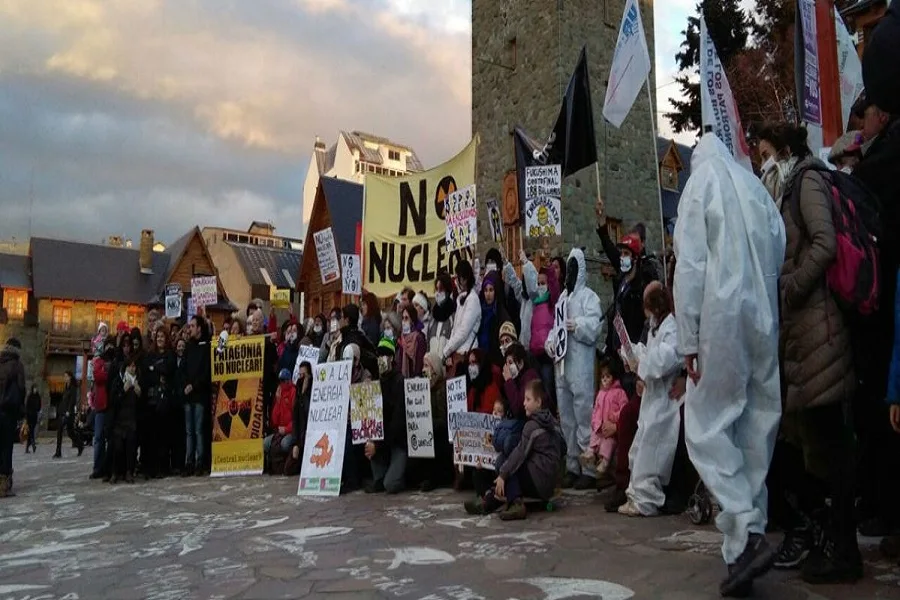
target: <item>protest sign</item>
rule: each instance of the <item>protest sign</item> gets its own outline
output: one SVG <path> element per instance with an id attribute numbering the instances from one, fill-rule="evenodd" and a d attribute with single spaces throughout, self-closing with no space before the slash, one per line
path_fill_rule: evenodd
<path id="1" fill-rule="evenodd" d="M 475 139 L 456 157 L 433 169 L 400 177 L 384 177 L 370 173 L 366 175 L 363 227 L 365 273 L 364 280 L 366 289 L 379 297 L 394 295 L 406 285 L 415 289 L 430 289 L 440 269 L 444 268 L 453 273 L 456 265 L 461 259 L 474 260 L 474 248 L 452 251 L 446 247 L 445 203 L 451 193 L 474 183 L 476 143 Z"/>
<path id="2" fill-rule="evenodd" d="M 464 375 L 446 380 L 447 411 L 448 413 L 448 429 L 449 441 L 453 442 L 453 433 L 450 424 L 449 416 L 451 413 L 464 412 L 468 409 L 467 399 L 466 378 Z"/>
<path id="3" fill-rule="evenodd" d="M 533 237 L 556 236 L 561 235 L 561 165 L 546 165 L 525 167 L 525 185 L 526 189 L 525 208 L 525 233 L 527 237 Z"/>
<path id="4" fill-rule="evenodd" d="M 619 338 L 624 359 L 632 370 L 636 369 L 637 362 L 632 343 L 623 319 L 617 310 L 613 320 L 613 325 Z"/>
<path id="5" fill-rule="evenodd" d="M 264 336 L 231 337 L 222 349 L 211 347 L 212 377 L 215 402 L 213 413 L 213 431 L 211 476 L 224 476 L 261 474 L 263 470 L 263 364 L 262 357 L 265 344 Z"/>
<path id="6" fill-rule="evenodd" d="M 350 385 L 350 402 L 351 440 L 354 445 L 364 444 L 369 441 L 379 441 L 384 439 L 384 427 L 383 400 L 379 381 L 367 382 Z"/>
<path id="7" fill-rule="evenodd" d="M 490 229 L 493 243 L 502 243 L 503 239 L 503 225 L 498 202 L 496 199 L 490 199 L 486 202 L 488 211 Z"/>
<path id="8" fill-rule="evenodd" d="M 446 225 L 445 241 L 447 249 L 451 251 L 458 250 L 473 246 L 477 243 L 477 219 L 476 186 L 473 184 L 453 192 L 448 196 L 445 206 L 446 215 L 445 219 Z"/>
<path id="9" fill-rule="evenodd" d="M 215 305 L 218 301 L 218 293 L 216 277 L 212 276 L 196 277 L 191 279 L 191 294 L 195 308 Z"/>
<path id="10" fill-rule="evenodd" d="M 317 366 L 320 353 L 320 349 L 314 346 L 304 345 L 300 345 L 298 351 L 298 356 L 294 367 L 292 379 L 293 383 L 298 383 L 300 365 L 304 362 L 308 362 L 313 367 Z"/>
<path id="11" fill-rule="evenodd" d="M 434 438 L 430 397 L 430 381 L 425 378 L 411 378 L 405 380 L 405 397 L 408 444 L 408 457 L 435 458 Z"/>
<path id="12" fill-rule="evenodd" d="M 193 296 L 187 298 L 187 311 L 186 315 L 188 320 L 194 317 L 197 313 L 197 308 L 194 302 Z"/>
<path id="13" fill-rule="evenodd" d="M 181 285 L 177 283 L 174 283 L 165 285 L 165 318 L 174 319 L 180 318 L 182 311 L 182 294 Z"/>
<path id="14" fill-rule="evenodd" d="M 320 364 L 314 368 L 307 428 L 298 491 L 298 495 L 315 495 L 338 496 L 340 488 L 348 422 L 348 414 L 352 360 Z"/>
<path id="15" fill-rule="evenodd" d="M 448 414 L 453 437 L 454 464 L 493 470 L 497 454 L 493 446 L 493 433 L 500 419 L 490 414 L 466 412 Z"/>
<path id="16" fill-rule="evenodd" d="M 344 294 L 360 296 L 362 292 L 361 283 L 361 264 L 359 255 L 353 254 L 341 254 L 341 262 L 342 290 Z"/>
<path id="17" fill-rule="evenodd" d="M 567 351 L 568 331 L 566 327 L 566 322 L 568 318 L 567 312 L 568 296 L 566 296 L 557 301 L 554 311 L 554 327 L 553 332 L 556 342 L 555 353 L 555 362 L 559 362 L 564 359 Z"/>
<path id="18" fill-rule="evenodd" d="M 338 258 L 333 233 L 331 227 L 329 227 L 314 233 L 314 241 L 322 282 L 325 285 L 338 280 L 340 276 Z"/>
<path id="19" fill-rule="evenodd" d="M 275 289 L 272 291 L 271 302 L 272 307 L 277 308 L 287 308 L 290 306 L 291 298 L 291 289 Z"/>

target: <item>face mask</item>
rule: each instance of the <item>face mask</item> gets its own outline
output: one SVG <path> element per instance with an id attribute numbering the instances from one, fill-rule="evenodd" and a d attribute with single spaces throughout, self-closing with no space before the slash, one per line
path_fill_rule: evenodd
<path id="1" fill-rule="evenodd" d="M 289 343 L 293 343 L 297 338 L 297 334 L 293 332 L 290 332 L 286 337 L 286 338 Z"/>
<path id="2" fill-rule="evenodd" d="M 501 350 L 501 354 L 505 356 L 506 353 L 511 344 L 501 344 L 500 348 Z"/>
<path id="3" fill-rule="evenodd" d="M 852 174 L 853 170 L 850 166 L 845 166 L 838 170 L 848 175 Z"/>
<path id="4" fill-rule="evenodd" d="M 394 333 L 392 328 L 385 328 L 383 332 L 383 336 L 387 339 L 389 340 L 393 340 L 394 338 Z"/>
<path id="5" fill-rule="evenodd" d="M 469 375 L 470 379 L 474 380 L 478 378 L 480 371 L 479 365 L 469 365 L 468 370 Z"/>
<path id="6" fill-rule="evenodd" d="M 402 326 L 402 330 L 403 334 L 409 334 L 411 331 L 411 326 L 408 322 L 404 322 Z"/>
<path id="7" fill-rule="evenodd" d="M 764 174 L 768 172 L 777 165 L 776 164 L 775 158 L 771 156 L 762 164 L 761 169 L 762 173 Z"/>
<path id="8" fill-rule="evenodd" d="M 489 273 L 497 270 L 497 265 L 493 262 L 487 262 L 485 268 L 485 273 Z"/>
<path id="9" fill-rule="evenodd" d="M 435 296 L 435 300 L 437 304 L 443 304 L 446 299 L 446 294 L 443 292 L 436 292 Z"/>
<path id="10" fill-rule="evenodd" d="M 510 373 L 511 378 L 515 379 L 518 375 L 519 374 L 519 370 L 516 364 L 512 363 L 513 364 L 508 365 L 509 375 Z"/>
<path id="11" fill-rule="evenodd" d="M 620 260 L 620 269 L 623 273 L 627 273 L 631 271 L 632 267 L 632 257 L 623 256 Z"/>
<path id="12" fill-rule="evenodd" d="M 337 320 L 333 319 L 330 322 L 330 331 L 332 332 L 336 332 L 339 328 L 339 323 Z"/>
<path id="13" fill-rule="evenodd" d="M 548 286 L 546 285 L 538 285 L 537 288 L 537 292 L 538 296 L 542 296 L 548 292 Z"/>
<path id="14" fill-rule="evenodd" d="M 323 327 L 320 325 L 316 325 L 313 327 L 313 331 L 317 334 L 318 334 L 322 333 Z"/>
<path id="15" fill-rule="evenodd" d="M 378 362 L 379 374 L 382 375 L 390 371 L 391 367 L 391 358 L 388 356 L 378 356 Z"/>

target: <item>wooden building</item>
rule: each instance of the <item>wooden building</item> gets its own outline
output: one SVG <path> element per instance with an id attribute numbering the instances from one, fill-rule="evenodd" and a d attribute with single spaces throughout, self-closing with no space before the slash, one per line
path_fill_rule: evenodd
<path id="1" fill-rule="evenodd" d="M 856 43 L 858 54 L 862 58 L 867 38 L 870 37 L 875 27 L 885 14 L 889 4 L 888 0 L 857 0 L 846 4 L 840 12 L 851 33 L 856 36 Z"/>
<path id="2" fill-rule="evenodd" d="M 305 295 L 305 307 L 304 316 L 311 317 L 321 313 L 326 313 L 334 307 L 340 307 L 346 304 L 359 302 L 357 297 L 343 297 L 341 279 L 327 285 L 323 285 L 318 262 L 313 235 L 316 231 L 331 227 L 333 232 L 337 254 L 360 253 L 362 220 L 363 186 L 335 178 L 322 177 L 317 188 L 315 199 L 307 230 L 297 283 L 298 290 Z"/>

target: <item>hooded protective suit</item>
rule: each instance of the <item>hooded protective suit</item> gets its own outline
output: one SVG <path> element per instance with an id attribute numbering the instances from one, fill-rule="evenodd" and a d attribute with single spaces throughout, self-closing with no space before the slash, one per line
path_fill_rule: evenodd
<path id="1" fill-rule="evenodd" d="M 557 302 L 568 302 L 567 309 L 568 320 L 575 323 L 575 331 L 568 334 L 567 351 L 564 359 L 562 373 L 557 372 L 556 381 L 557 399 L 562 430 L 567 444 L 567 470 L 575 475 L 582 473 L 578 457 L 590 447 L 591 425 L 594 394 L 594 355 L 601 328 L 602 309 L 599 298 L 586 284 L 586 264 L 583 252 L 577 248 L 571 250 L 567 263 L 566 288 Z M 552 333 L 546 345 L 549 351 L 555 345 Z M 585 470 L 584 475 L 594 477 L 596 472 Z"/>
<path id="2" fill-rule="evenodd" d="M 680 352 L 685 356 L 698 355 L 699 382 L 688 385 L 685 403 L 685 430 L 688 453 L 700 476 L 722 507 L 716 524 L 724 534 L 723 556 L 728 565 L 735 562 L 746 546 L 749 533 L 764 533 L 767 520 L 767 492 L 765 484 L 781 414 L 778 350 L 778 278 L 784 258 L 786 241 L 783 221 L 766 189 L 753 175 L 737 164 L 724 144 L 715 135 L 706 134 L 693 152 L 691 176 L 681 197 L 674 239 L 676 262 L 674 293 Z"/>
<path id="3" fill-rule="evenodd" d="M 641 401 L 637 431 L 628 456 L 631 472 L 630 482 L 626 493 L 628 498 L 644 516 L 656 516 L 666 500 L 663 486 L 668 485 L 678 444 L 681 421 L 680 410 L 681 402 L 674 402 L 669 397 L 669 391 L 683 364 L 683 359 L 678 352 L 677 327 L 674 315 L 668 315 L 656 331 L 650 330 L 646 348 L 640 345 L 635 349 L 639 361 L 638 376 L 644 383 L 644 391 Z"/>

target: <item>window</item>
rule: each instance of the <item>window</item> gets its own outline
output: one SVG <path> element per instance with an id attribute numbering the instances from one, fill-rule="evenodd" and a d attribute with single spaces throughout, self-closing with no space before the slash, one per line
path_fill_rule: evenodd
<path id="1" fill-rule="evenodd" d="M 129 308 L 127 314 L 127 320 L 129 328 L 134 328 L 143 329 L 144 319 L 144 314 L 145 312 L 143 308 Z"/>
<path id="2" fill-rule="evenodd" d="M 113 331 L 115 316 L 115 312 L 114 307 L 108 306 L 98 306 L 96 309 L 96 319 L 98 326 L 100 322 L 106 323 L 110 331 Z"/>
<path id="3" fill-rule="evenodd" d="M 609 217 L 607 220 L 607 229 L 611 239 L 616 243 L 620 242 L 623 235 L 623 223 L 621 219 Z"/>
<path id="4" fill-rule="evenodd" d="M 676 169 L 668 166 L 663 166 L 660 168 L 661 184 L 662 188 L 669 191 L 678 192 L 679 188 L 678 179 L 678 173 Z"/>
<path id="5" fill-rule="evenodd" d="M 7 289 L 3 291 L 3 306 L 7 311 L 8 318 L 22 319 L 27 308 L 28 300 L 28 292 L 23 290 L 17 290 Z"/>
<path id="6" fill-rule="evenodd" d="M 395 150 L 389 150 L 388 152 L 388 156 L 389 160 L 396 161 L 400 161 L 400 155 L 399 151 Z"/>
<path id="7" fill-rule="evenodd" d="M 354 172 L 357 173 L 361 172 L 360 163 L 359 161 L 354 161 Z"/>
<path id="8" fill-rule="evenodd" d="M 71 325 L 71 319 L 72 309 L 70 306 L 54 305 L 52 311 L 52 330 L 55 332 L 69 332 Z"/>

